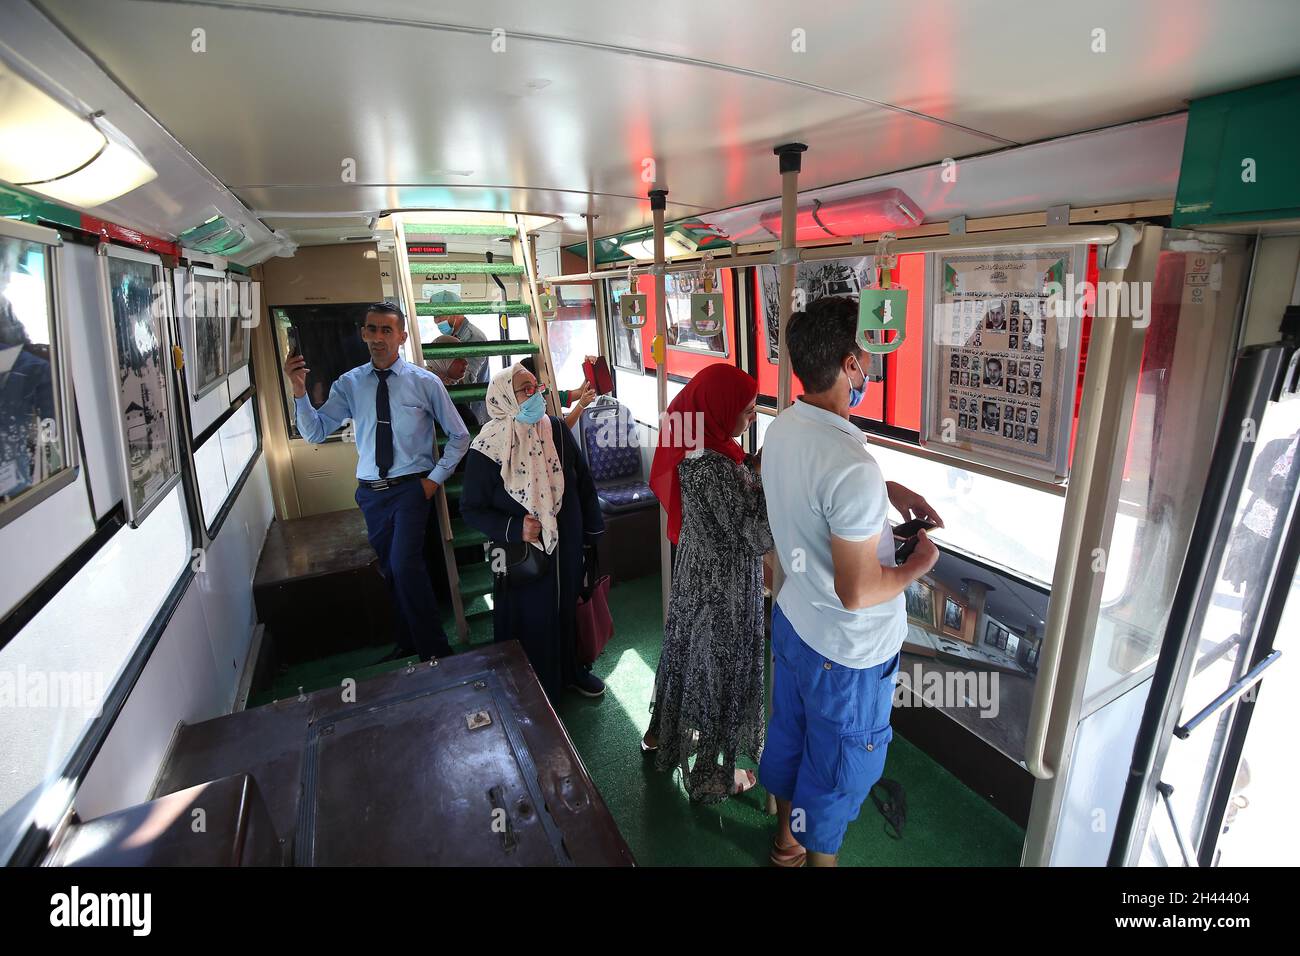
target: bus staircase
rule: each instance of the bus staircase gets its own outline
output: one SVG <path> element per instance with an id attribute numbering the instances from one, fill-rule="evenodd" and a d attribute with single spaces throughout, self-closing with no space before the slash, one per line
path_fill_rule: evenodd
<path id="1" fill-rule="evenodd" d="M 466 358 L 501 357 L 505 366 L 528 356 L 534 356 L 540 376 L 554 395 L 553 375 L 548 343 L 538 318 L 536 276 L 522 231 L 505 226 L 477 226 L 425 224 L 407 224 L 406 234 L 418 234 L 421 238 L 466 235 L 511 238 L 512 262 L 493 261 L 469 262 L 413 263 L 412 273 L 440 271 L 473 272 L 492 276 L 502 293 L 502 300 L 487 302 L 416 303 L 417 316 L 498 315 L 499 341 L 441 345 L 422 343 L 424 360 Z M 464 457 L 437 496 L 442 548 L 459 646 L 490 641 L 493 580 L 486 536 L 466 523 L 460 513 L 459 503 L 463 487 L 465 461 Z M 473 383 L 447 387 L 453 402 L 461 405 L 485 400 L 487 384 Z M 509 338 L 509 317 L 526 316 L 529 339 Z M 507 300 L 502 275 L 518 276 L 524 300 Z M 447 443 L 447 436 L 438 429 L 439 453 Z M 480 427 L 471 427 L 471 441 Z"/>

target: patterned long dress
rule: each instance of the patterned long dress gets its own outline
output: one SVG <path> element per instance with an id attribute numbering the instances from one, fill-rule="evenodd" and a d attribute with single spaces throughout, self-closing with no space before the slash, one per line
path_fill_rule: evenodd
<path id="1" fill-rule="evenodd" d="M 773 545 L 760 478 L 748 462 L 742 466 L 712 450 L 690 452 L 679 466 L 682 507 L 682 526 L 674 567 L 665 635 L 656 677 L 651 730 L 658 736 L 657 769 L 685 768 L 692 753 L 696 760 L 684 774 L 684 786 L 692 800 L 713 804 L 729 797 L 738 755 L 758 761 L 764 741 L 765 656 L 762 557 Z"/>

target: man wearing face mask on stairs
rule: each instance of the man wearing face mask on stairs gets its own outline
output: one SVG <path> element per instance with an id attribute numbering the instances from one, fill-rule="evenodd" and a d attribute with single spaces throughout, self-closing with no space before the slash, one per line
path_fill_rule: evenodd
<path id="1" fill-rule="evenodd" d="M 438 318 L 437 327 L 441 336 L 453 336 L 463 344 L 472 344 L 488 342 L 488 336 L 463 315 L 449 315 Z M 466 370 L 461 381 L 466 384 L 487 384 L 489 373 L 488 358 L 484 356 L 466 360 Z M 470 403 L 470 408 L 480 423 L 487 421 L 486 408 L 482 401 Z M 434 300 L 436 304 L 442 304 L 461 301 L 455 292 L 443 292 Z"/>

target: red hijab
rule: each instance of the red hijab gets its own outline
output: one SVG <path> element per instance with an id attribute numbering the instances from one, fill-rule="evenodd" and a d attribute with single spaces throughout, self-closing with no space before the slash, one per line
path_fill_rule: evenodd
<path id="1" fill-rule="evenodd" d="M 757 394 L 758 384 L 752 376 L 731 365 L 713 363 L 697 373 L 669 405 L 665 419 L 661 422 L 657 447 L 652 464 L 649 484 L 667 514 L 667 536 L 675 544 L 679 542 L 681 523 L 681 500 L 678 467 L 688 452 L 703 447 L 724 454 L 737 463 L 743 462 L 744 452 L 731 433 L 741 413 Z M 702 415 L 703 435 L 698 434 L 696 414 Z"/>

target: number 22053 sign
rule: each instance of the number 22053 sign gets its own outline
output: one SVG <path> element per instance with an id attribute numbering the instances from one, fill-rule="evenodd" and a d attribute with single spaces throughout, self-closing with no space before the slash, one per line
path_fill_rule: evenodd
<path id="1" fill-rule="evenodd" d="M 861 291 L 859 299 L 858 333 L 857 337 L 859 346 L 870 353 L 885 354 L 895 351 L 904 343 L 905 335 L 907 289 L 866 289 Z"/>

